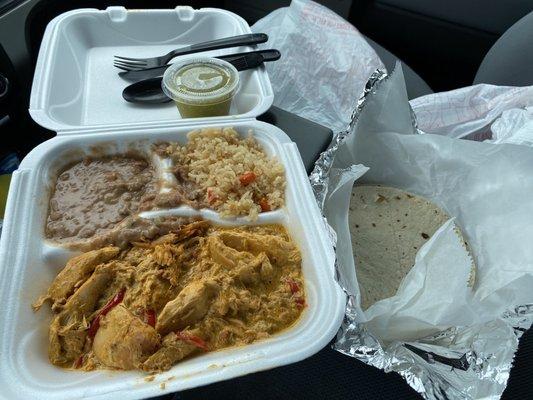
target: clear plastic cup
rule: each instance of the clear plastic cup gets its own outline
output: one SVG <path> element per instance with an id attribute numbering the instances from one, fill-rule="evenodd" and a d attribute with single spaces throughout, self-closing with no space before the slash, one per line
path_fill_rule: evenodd
<path id="1" fill-rule="evenodd" d="M 165 71 L 162 81 L 162 88 L 166 95 L 173 99 L 180 113 L 183 118 L 192 118 L 229 115 L 232 100 L 239 87 L 239 75 L 237 70 L 232 64 L 220 59 L 205 57 L 199 57 L 174 63 Z"/>

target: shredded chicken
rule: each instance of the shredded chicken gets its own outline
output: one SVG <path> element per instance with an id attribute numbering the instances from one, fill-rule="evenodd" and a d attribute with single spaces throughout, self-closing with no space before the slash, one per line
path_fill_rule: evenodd
<path id="1" fill-rule="evenodd" d="M 53 309 L 60 307 L 79 285 L 85 281 L 93 272 L 97 266 L 111 259 L 117 255 L 120 250 L 116 247 L 105 247 L 101 249 L 87 252 L 69 260 L 65 267 L 57 276 L 48 290 L 46 295 L 42 296 L 33 306 L 35 310 L 39 309 L 46 300 L 51 300 Z"/>
<path id="2" fill-rule="evenodd" d="M 305 305 L 305 292 L 302 278 L 300 253 L 283 227 L 276 225 L 246 226 L 233 228 L 212 227 L 205 220 L 182 225 L 180 229 L 150 241 L 133 242 L 122 251 L 116 247 L 106 247 L 88 252 L 71 259 L 53 282 L 47 292 L 33 305 L 36 310 L 49 299 L 54 314 L 49 331 L 49 359 L 55 365 L 86 370 L 101 368 L 130 370 L 135 369 L 151 372 L 166 370 L 184 358 L 230 346 L 242 345 L 266 338 L 292 325 L 299 317 Z"/>
<path id="3" fill-rule="evenodd" d="M 93 350 L 96 357 L 101 363 L 110 367 L 125 369 L 141 368 L 144 361 L 159 348 L 159 336 L 155 329 L 130 313 L 124 306 L 120 304 L 111 310 L 104 318 L 94 338 L 93 345 Z"/>

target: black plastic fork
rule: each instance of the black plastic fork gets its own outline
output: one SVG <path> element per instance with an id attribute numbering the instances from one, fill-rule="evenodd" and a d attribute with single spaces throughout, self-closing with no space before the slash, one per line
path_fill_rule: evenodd
<path id="1" fill-rule="evenodd" d="M 157 67 L 165 65 L 172 59 L 177 56 L 205 51 L 241 46 L 263 43 L 268 40 L 268 36 L 263 33 L 258 33 L 254 34 L 247 34 L 219 39 L 191 45 L 174 50 L 160 57 L 146 58 L 134 58 L 114 56 L 114 66 L 125 71 L 130 71 Z"/>

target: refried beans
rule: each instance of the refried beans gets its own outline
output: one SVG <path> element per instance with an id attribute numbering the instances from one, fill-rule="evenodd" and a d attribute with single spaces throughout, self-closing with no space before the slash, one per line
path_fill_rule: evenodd
<path id="1" fill-rule="evenodd" d="M 159 185 L 154 167 L 146 160 L 140 157 L 126 156 L 111 156 L 98 158 L 88 158 L 70 165 L 59 174 L 49 204 L 49 210 L 45 232 L 48 239 L 61 242 L 68 242 L 90 238 L 96 235 L 105 233 L 129 216 L 144 210 L 150 209 L 157 194 Z"/>

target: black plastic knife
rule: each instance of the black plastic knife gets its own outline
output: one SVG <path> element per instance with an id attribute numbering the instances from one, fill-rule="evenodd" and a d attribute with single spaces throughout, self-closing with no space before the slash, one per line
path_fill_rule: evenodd
<path id="1" fill-rule="evenodd" d="M 268 49 L 266 50 L 262 50 L 232 54 L 216 57 L 216 58 L 231 62 L 234 60 L 247 56 L 250 58 L 257 59 L 258 55 L 262 58 L 261 62 L 266 62 L 278 60 L 281 55 L 279 51 L 274 49 Z M 119 76 L 127 80 L 132 82 L 144 79 L 157 77 L 163 75 L 165 71 L 171 64 L 168 64 L 163 66 L 138 70 L 127 71 L 119 72 Z"/>

